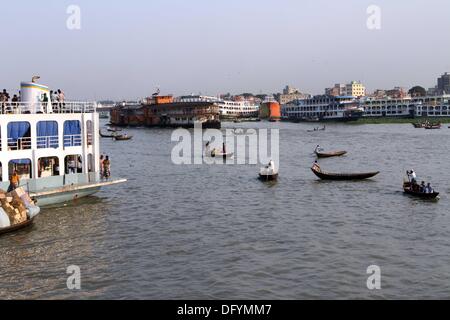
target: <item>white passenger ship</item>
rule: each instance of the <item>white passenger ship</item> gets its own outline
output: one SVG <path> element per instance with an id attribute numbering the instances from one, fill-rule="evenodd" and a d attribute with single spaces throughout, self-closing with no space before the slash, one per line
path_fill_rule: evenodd
<path id="1" fill-rule="evenodd" d="M 43 103 L 44 94 L 50 98 L 49 87 L 32 82 L 22 82 L 21 87 L 21 102 L 17 103 L 8 102 L 0 104 L 0 188 L 7 190 L 9 185 L 9 178 L 15 170 L 20 176 L 20 186 L 24 187 L 37 202 L 38 206 L 44 206 L 68 201 L 93 194 L 104 186 L 120 183 L 127 180 L 121 179 L 100 180 L 100 162 L 99 115 L 96 111 L 96 104 L 85 102 L 66 102 L 59 104 L 50 101 Z"/>
<path id="2" fill-rule="evenodd" d="M 236 101 L 225 100 L 215 97 L 209 96 L 193 95 L 188 96 L 181 96 L 178 100 L 182 102 L 213 102 L 219 107 L 221 119 L 228 119 L 251 118 L 256 118 L 259 114 L 259 110 L 260 106 L 253 102 L 248 100 Z"/>
<path id="3" fill-rule="evenodd" d="M 324 121 L 328 120 L 337 121 L 353 121 L 362 117 L 364 113 L 364 109 L 360 105 L 358 100 L 352 96 L 336 96 L 320 95 L 305 99 L 299 99 L 282 106 L 282 118 L 286 120 L 311 121 Z"/>
<path id="4" fill-rule="evenodd" d="M 361 99 L 361 106 L 364 107 L 365 113 L 364 117 L 445 117 L 450 116 L 450 95 L 442 95 L 440 96 L 408 97 L 402 98 L 371 98 L 369 97 Z"/>

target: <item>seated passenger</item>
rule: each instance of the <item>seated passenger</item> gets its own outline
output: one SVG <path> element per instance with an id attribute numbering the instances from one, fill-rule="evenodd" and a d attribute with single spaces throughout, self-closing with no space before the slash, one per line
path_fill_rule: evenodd
<path id="1" fill-rule="evenodd" d="M 423 180 L 420 186 L 420 189 L 419 189 L 421 193 L 425 193 L 426 187 L 425 183 Z"/>
<path id="2" fill-rule="evenodd" d="M 320 164 L 319 166 L 318 161 L 315 161 L 314 166 L 313 164 L 313 169 L 320 172 L 321 171 Z"/>
<path id="3" fill-rule="evenodd" d="M 430 183 L 428 183 L 425 189 L 425 193 L 434 193 L 434 189 L 432 188 Z"/>

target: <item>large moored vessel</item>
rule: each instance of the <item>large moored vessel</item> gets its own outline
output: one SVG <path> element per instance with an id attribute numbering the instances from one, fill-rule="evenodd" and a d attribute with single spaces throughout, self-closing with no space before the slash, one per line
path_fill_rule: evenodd
<path id="1" fill-rule="evenodd" d="M 45 96 L 50 97 L 49 87 L 32 82 L 22 82 L 21 87 L 21 102 L 3 102 L 0 111 L 0 188 L 6 190 L 9 185 L 9 178 L 15 170 L 20 175 L 20 185 L 24 187 L 37 202 L 41 206 L 64 202 L 90 195 L 98 191 L 103 186 L 124 182 L 125 180 L 100 180 L 100 161 L 99 116 L 96 110 L 96 103 L 91 102 L 69 102 L 59 103 L 44 99 Z"/>
<path id="2" fill-rule="evenodd" d="M 219 98 L 210 96 L 194 95 L 187 96 L 183 96 L 179 98 L 180 101 L 189 102 L 210 102 L 214 103 L 219 106 L 220 114 L 220 119 L 229 119 L 250 118 L 254 118 L 258 117 L 259 109 L 261 107 L 252 101 L 246 100 L 226 100 Z"/>
<path id="3" fill-rule="evenodd" d="M 324 121 L 328 120 L 335 121 L 352 121 L 357 120 L 363 116 L 365 110 L 360 105 L 356 97 L 350 96 L 339 96 L 321 95 L 310 98 L 297 100 L 282 106 L 282 118 L 288 120 L 293 120 L 306 121 L 311 120 Z"/>

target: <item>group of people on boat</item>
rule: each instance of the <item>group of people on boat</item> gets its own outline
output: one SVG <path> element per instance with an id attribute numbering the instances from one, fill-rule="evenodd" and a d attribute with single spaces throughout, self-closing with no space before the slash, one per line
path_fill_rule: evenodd
<path id="1" fill-rule="evenodd" d="M 111 163 L 110 159 L 108 155 L 103 155 L 103 153 L 100 157 L 100 178 L 103 179 L 108 179 L 111 175 Z"/>
<path id="2" fill-rule="evenodd" d="M 6 108 L 11 104 L 17 103 L 20 102 L 20 92 L 19 90 L 19 95 L 16 94 L 15 93 L 11 99 L 10 95 L 5 88 L 0 93 L 0 102 L 1 114 L 7 113 L 6 112 Z"/>
<path id="3" fill-rule="evenodd" d="M 434 193 L 434 189 L 432 188 L 431 183 L 427 183 L 426 185 L 425 181 L 423 181 L 419 184 L 417 181 L 417 175 L 414 170 L 408 170 L 407 173 L 409 187 L 413 192 L 430 194 Z"/>
<path id="4" fill-rule="evenodd" d="M 61 108 L 65 106 L 65 94 L 60 88 L 56 91 L 50 91 L 49 96 L 45 93 L 40 97 L 40 102 L 44 104 L 48 103 L 50 101 L 54 110 L 54 112 L 58 112 Z M 5 88 L 0 94 L 0 113 L 3 114 L 7 113 L 7 110 L 16 107 L 21 101 L 21 92 L 12 96 L 12 98 Z"/>

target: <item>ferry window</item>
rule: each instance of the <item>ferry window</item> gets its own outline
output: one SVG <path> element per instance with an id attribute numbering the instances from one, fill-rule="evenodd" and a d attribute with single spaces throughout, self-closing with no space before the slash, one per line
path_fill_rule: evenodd
<path id="1" fill-rule="evenodd" d="M 55 121 L 41 121 L 37 123 L 37 148 L 41 149 L 44 148 L 55 148 L 55 149 L 59 147 L 58 136 L 58 123 Z"/>
<path id="2" fill-rule="evenodd" d="M 72 120 L 70 121 L 65 121 L 64 124 L 64 147 L 82 146 L 81 145 L 82 141 L 81 132 L 81 128 L 80 121 L 76 120 Z"/>
<path id="3" fill-rule="evenodd" d="M 8 146 L 9 150 L 20 150 L 31 149 L 31 137 L 30 122 L 10 122 L 8 125 Z"/>
<path id="4" fill-rule="evenodd" d="M 91 120 L 88 120 L 86 123 L 86 129 L 87 133 L 86 135 L 87 141 L 87 145 L 92 145 L 93 137 L 93 124 Z"/>
<path id="5" fill-rule="evenodd" d="M 60 174 L 59 164 L 59 160 L 58 157 L 43 157 L 45 158 L 40 158 L 38 161 L 38 177 L 42 177 L 59 176 Z"/>
<path id="6" fill-rule="evenodd" d="M 32 178 L 31 165 L 31 160 L 29 159 L 17 159 L 15 160 L 11 160 L 9 163 L 8 173 L 10 177 L 11 177 L 14 172 L 15 170 L 19 176 L 21 180 L 25 180 L 30 179 Z"/>
<path id="7" fill-rule="evenodd" d="M 81 155 L 70 155 L 65 157 L 65 174 L 69 174 L 82 173 L 82 159 Z"/>

